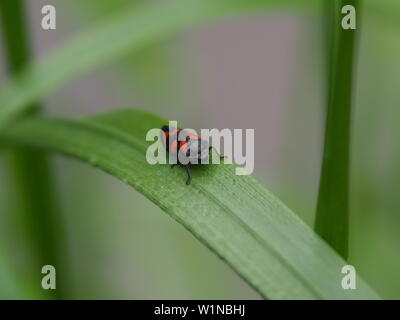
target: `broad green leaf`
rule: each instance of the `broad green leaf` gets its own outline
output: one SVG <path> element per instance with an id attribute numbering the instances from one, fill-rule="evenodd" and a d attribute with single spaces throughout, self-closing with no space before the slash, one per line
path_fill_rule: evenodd
<path id="1" fill-rule="evenodd" d="M 193 179 L 190 186 L 185 185 L 185 172 L 180 168 L 171 169 L 169 165 L 151 165 L 147 163 L 145 156 L 149 142 L 145 141 L 146 132 L 152 128 L 159 128 L 168 121 L 145 111 L 124 110 L 81 120 L 70 120 L 50 118 L 39 118 L 22 119 L 6 129 L 2 134 L 3 140 L 61 153 L 78 158 L 109 173 L 142 193 L 183 226 L 227 263 L 264 297 L 274 299 L 377 299 L 378 297 L 361 278 L 357 276 L 357 290 L 344 290 L 341 286 L 341 267 L 347 263 L 277 198 L 250 176 L 236 176 L 233 165 L 202 165 L 192 169 Z"/>
<path id="2" fill-rule="evenodd" d="M 348 206 L 349 178 L 350 127 L 351 123 L 352 91 L 353 73 L 354 67 L 353 63 L 355 50 L 354 46 L 355 30 L 346 30 L 342 28 L 342 7 L 348 4 L 354 6 L 359 14 L 360 10 L 359 2 L 355 0 L 348 1 L 336 0 L 331 5 L 332 22 L 330 40 L 330 62 L 328 88 L 327 109 L 324 150 L 316 216 L 315 229 L 338 253 L 347 259 L 348 251 L 348 230 L 349 210 Z"/>
<path id="3" fill-rule="evenodd" d="M 29 104 L 57 89 L 76 78 L 126 54 L 135 51 L 178 32 L 186 30 L 200 23 L 237 14 L 269 8 L 288 8 L 292 7 L 313 10 L 319 7 L 319 0 L 251 0 L 174 0 L 172 1 L 161 1 L 144 5 L 140 9 L 136 5 L 129 9 L 129 8 L 107 20 L 79 34 L 58 50 L 51 53 L 27 68 L 23 74 L 4 86 L 0 93 L 0 128 L 23 112 Z"/>

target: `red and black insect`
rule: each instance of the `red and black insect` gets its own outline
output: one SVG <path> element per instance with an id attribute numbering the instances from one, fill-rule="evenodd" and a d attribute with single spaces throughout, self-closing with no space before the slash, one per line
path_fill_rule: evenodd
<path id="1" fill-rule="evenodd" d="M 191 181 L 191 176 L 189 166 L 202 163 L 207 163 L 210 150 L 214 148 L 209 145 L 208 141 L 197 135 L 190 133 L 189 131 L 167 126 L 161 127 L 163 141 L 167 152 L 176 155 L 177 163 L 171 165 L 171 169 L 176 165 L 184 166 L 187 176 L 186 184 L 189 185 Z M 183 163 L 179 161 L 179 152 L 187 159 L 187 163 Z M 225 156 L 219 156 L 222 158 Z"/>

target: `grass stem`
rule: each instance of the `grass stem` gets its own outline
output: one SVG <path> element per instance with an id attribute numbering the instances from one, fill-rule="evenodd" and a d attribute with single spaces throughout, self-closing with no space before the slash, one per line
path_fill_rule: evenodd
<path id="1" fill-rule="evenodd" d="M 355 46 L 355 36 L 356 30 L 342 28 L 342 18 L 346 15 L 341 13 L 342 9 L 345 5 L 352 5 L 357 9 L 356 13 L 359 17 L 359 4 L 357 0 L 335 0 L 332 13 L 333 17 L 329 21 L 333 24 L 330 29 L 331 33 L 329 54 L 330 56 L 327 111 L 324 148 L 315 225 L 315 229 L 342 257 L 347 258 L 348 252 L 348 243 L 349 197 L 348 193 L 349 185 L 349 162 L 352 96 Z"/>
<path id="2" fill-rule="evenodd" d="M 43 152 L 29 148 L 13 145 L 10 149 L 8 155 L 8 164 L 10 176 L 9 182 L 17 193 L 12 200 L 11 208 L 15 209 L 14 215 L 18 215 L 18 219 L 13 220 L 23 221 L 23 229 L 27 233 L 34 259 L 33 266 L 31 272 L 34 285 L 40 288 L 42 275 L 41 270 L 42 266 L 48 264 L 55 266 L 57 271 L 61 271 L 60 260 L 60 254 L 62 247 L 60 240 L 60 223 L 56 208 L 54 191 L 48 158 Z M 0 0 L 0 14 L 6 58 L 9 74 L 14 76 L 21 72 L 29 61 L 31 56 L 23 0 Z M 62 286 L 58 286 L 57 290 L 48 291 L 49 298 L 61 298 Z M 27 113 L 31 114 L 40 112 L 40 105 L 36 103 L 29 106 Z"/>

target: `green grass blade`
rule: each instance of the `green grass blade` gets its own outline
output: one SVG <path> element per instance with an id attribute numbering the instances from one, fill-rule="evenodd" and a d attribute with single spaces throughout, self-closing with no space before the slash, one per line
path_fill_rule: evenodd
<path id="1" fill-rule="evenodd" d="M 235 176 L 233 165 L 204 165 L 192 169 L 193 178 L 191 186 L 185 185 L 185 172 L 179 168 L 171 170 L 169 165 L 148 165 L 145 156 L 148 144 L 145 140 L 146 132 L 152 128 L 159 128 L 168 121 L 144 111 L 124 110 L 81 120 L 68 120 L 49 118 L 33 118 L 19 121 L 5 129 L 2 135 L 3 140 L 57 152 L 78 158 L 105 171 L 133 187 L 147 197 L 188 230 L 226 262 L 264 297 L 275 299 L 352 299 L 374 299 L 379 298 L 359 276 L 357 280 L 357 290 L 343 290 L 341 286 L 341 268 L 346 262 L 338 255 L 289 209 L 285 205 L 250 176 Z"/>
<path id="2" fill-rule="evenodd" d="M 47 157 L 43 152 L 34 149 L 17 146 L 12 146 L 7 154 L 9 179 L 8 185 L 13 187 L 14 193 L 10 200 L 12 212 L 7 212 L 8 216 L 13 216 L 14 221 L 22 221 L 24 229 L 27 235 L 29 251 L 33 258 L 32 275 L 32 281 L 38 289 L 42 276 L 40 272 L 42 266 L 48 264 L 54 265 L 58 270 L 62 269 L 59 256 L 62 249 L 59 224 L 53 191 L 52 178 Z M 11 75 L 19 74 L 31 58 L 24 6 L 24 0 L 1 0 L 0 5 L 0 15 L 8 70 Z M 38 104 L 26 104 L 26 111 L 32 114 L 38 112 L 40 108 Z M 47 291 L 48 297 L 61 297 L 63 285 L 57 291 Z M 0 111 L 5 106 L 0 104 Z"/>
<path id="3" fill-rule="evenodd" d="M 185 30 L 199 23 L 244 12 L 251 11 L 262 8 L 285 7 L 292 6 L 314 10 L 318 5 L 318 0 L 278 0 L 175 0 L 147 4 L 140 8 L 135 6 L 92 28 L 78 35 L 58 50 L 50 54 L 43 59 L 33 64 L 19 77 L 4 87 L 0 93 L 0 128 L 23 112 L 27 105 L 53 91 L 72 80 L 108 62 L 122 57 L 125 53 L 132 52 L 180 31 Z"/>
<path id="4" fill-rule="evenodd" d="M 357 0 L 351 1 L 336 1 L 332 7 L 334 17 L 332 19 L 329 81 L 328 86 L 328 102 L 323 159 L 315 225 L 315 230 L 341 255 L 346 259 L 348 254 L 348 228 L 349 210 L 348 206 L 349 172 L 350 126 L 352 97 L 353 65 L 355 30 L 344 30 L 341 25 L 342 14 L 340 9 L 345 5 L 350 4 L 356 7 L 358 18 L 360 14 Z"/>
<path id="5" fill-rule="evenodd" d="M 26 18 L 24 14 L 23 3 L 21 0 L 12 1 L 8 0 L 2 0 L 0 3 L 0 20 L 2 23 L 2 27 L 3 41 L 6 49 L 5 52 L 7 60 L 7 67 L 11 73 L 17 73 L 21 71 L 28 61 L 30 57 L 30 52 L 26 34 L 26 27 L 25 22 Z"/>
<path id="6" fill-rule="evenodd" d="M 34 297 L 26 293 L 26 290 L 24 290 L 24 286 L 22 282 L 16 275 L 16 274 L 9 264 L 6 263 L 5 254 L 0 250 L 0 298 L 1 300 L 8 299 L 25 299 Z"/>

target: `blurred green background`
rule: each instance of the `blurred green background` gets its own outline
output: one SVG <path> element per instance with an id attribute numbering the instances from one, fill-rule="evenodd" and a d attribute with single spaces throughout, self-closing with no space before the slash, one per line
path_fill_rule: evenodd
<path id="1" fill-rule="evenodd" d="M 149 110 L 191 128 L 255 128 L 256 159 L 254 176 L 281 199 L 309 225 L 313 224 L 320 172 L 326 103 L 326 30 L 325 1 L 321 0 L 312 11 L 284 7 L 201 25 L 178 34 L 80 78 L 43 100 L 47 113 L 75 117 L 123 107 L 134 107 Z M 201 299 L 258 299 L 258 295 L 229 268 L 190 234 L 153 204 L 132 189 L 100 171 L 65 157 L 51 155 L 56 181 L 55 187 L 61 214 L 60 221 L 64 231 L 59 236 L 67 249 L 62 255 L 63 298 Z M 353 117 L 351 163 L 350 262 L 383 298 L 400 299 L 400 259 L 398 245 L 400 241 L 400 199 L 397 185 L 400 177 L 399 123 L 400 35 L 400 2 L 396 0 L 361 0 L 362 12 L 358 18 L 359 34 Z M 26 0 L 29 34 L 35 58 L 44 57 L 80 31 L 142 1 L 114 0 Z M 36 298 L 46 297 L 39 284 L 32 280 L 41 272 L 34 267 L 35 247 L 24 232 L 25 224 L 13 210 L 10 199 L 17 197 L 0 148 L 0 259 L 0 280 L 17 279 L 23 291 Z M 41 7 L 47 4 L 55 5 L 57 12 L 57 30 L 43 31 L 41 27 Z M 4 47 L 0 47 L 0 83 L 7 81 Z M 10 284 L 10 297 L 14 297 L 14 285 Z"/>

